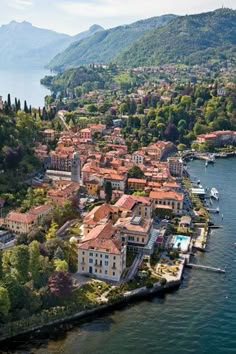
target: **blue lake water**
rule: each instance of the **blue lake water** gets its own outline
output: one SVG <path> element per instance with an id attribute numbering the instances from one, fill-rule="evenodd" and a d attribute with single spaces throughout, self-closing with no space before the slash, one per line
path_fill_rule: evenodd
<path id="1" fill-rule="evenodd" d="M 25 344 L 16 352 L 21 353 L 54 354 L 62 353 L 71 354 L 129 354 L 133 353 L 140 354 L 188 354 L 192 353 L 201 354 L 223 354 L 236 353 L 236 249 L 232 245 L 236 240 L 236 159 L 217 160 L 215 166 L 210 166 L 206 169 L 203 161 L 194 161 L 190 163 L 190 172 L 199 178 L 204 186 L 215 187 L 219 192 L 220 199 L 218 204 L 221 210 L 220 215 L 215 217 L 218 224 L 222 224 L 224 228 L 215 230 L 211 233 L 208 243 L 208 252 L 199 254 L 191 260 L 200 264 L 226 268 L 226 274 L 219 274 L 195 269 L 185 270 L 183 284 L 179 290 L 163 297 L 157 297 L 151 300 L 138 303 L 121 310 L 80 325 L 73 330 L 68 332 L 66 336 L 56 341 L 42 341 L 39 346 L 33 343 L 28 343 L 29 347 Z M 221 213 L 224 213 L 224 220 L 221 220 Z"/>
<path id="2" fill-rule="evenodd" d="M 21 100 L 22 107 L 25 99 L 29 105 L 36 108 L 44 106 L 44 97 L 51 92 L 44 87 L 40 83 L 40 79 L 47 75 L 51 72 L 44 70 L 28 70 L 24 69 L 22 70 L 18 69 L 8 70 L 4 70 L 0 69 L 0 96 L 4 96 L 3 97 L 5 101 L 9 92 L 11 97 L 13 103 L 15 98 L 16 97 Z"/>

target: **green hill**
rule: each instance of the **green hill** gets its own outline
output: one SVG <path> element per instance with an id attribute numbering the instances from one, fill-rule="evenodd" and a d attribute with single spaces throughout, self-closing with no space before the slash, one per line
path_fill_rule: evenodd
<path id="1" fill-rule="evenodd" d="M 236 57 L 236 11 L 228 9 L 220 9 L 213 12 L 204 13 L 196 15 L 177 17 L 166 25 L 154 30 L 150 31 L 139 40 L 138 40 L 128 49 L 116 57 L 115 62 L 121 65 L 132 67 L 158 65 L 168 63 L 173 63 L 200 64 L 209 61 L 218 61 Z"/>
<path id="2" fill-rule="evenodd" d="M 164 15 L 166 16 L 154 17 L 149 19 L 136 22 L 130 25 L 121 26 L 99 32 L 83 40 L 72 44 L 64 51 L 56 56 L 49 64 L 49 68 L 59 71 L 67 68 L 76 67 L 86 64 L 99 63 L 108 63 L 112 60 L 123 50 L 127 48 L 148 31 L 164 24 L 176 17 L 175 15 Z"/>

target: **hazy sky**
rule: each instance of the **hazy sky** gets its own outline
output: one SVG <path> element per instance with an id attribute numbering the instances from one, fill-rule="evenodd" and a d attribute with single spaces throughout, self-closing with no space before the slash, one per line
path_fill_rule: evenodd
<path id="1" fill-rule="evenodd" d="M 123 24 L 131 23 L 137 20 L 169 13 L 182 15 L 209 11 L 223 6 L 236 9 L 236 0 L 155 0 L 64 0 L 0 0 L 1 7 L 0 14 L 0 25 L 5 24 L 13 20 L 21 21 L 25 20 L 30 22 L 37 27 L 52 29 L 57 31 L 71 34 L 75 34 L 87 29 L 91 25 L 96 23 L 108 28 Z"/>

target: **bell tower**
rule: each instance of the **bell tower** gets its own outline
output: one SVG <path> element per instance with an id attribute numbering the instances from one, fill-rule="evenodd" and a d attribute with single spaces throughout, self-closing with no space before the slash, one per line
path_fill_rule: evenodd
<path id="1" fill-rule="evenodd" d="M 74 153 L 73 154 L 71 168 L 71 181 L 75 182 L 80 183 L 80 161 L 79 154 L 76 152 Z"/>

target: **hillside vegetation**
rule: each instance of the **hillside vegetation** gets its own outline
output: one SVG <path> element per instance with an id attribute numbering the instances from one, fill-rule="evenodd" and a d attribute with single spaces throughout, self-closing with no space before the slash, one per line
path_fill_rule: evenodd
<path id="1" fill-rule="evenodd" d="M 176 18 L 164 26 L 150 31 L 117 57 L 115 62 L 128 67 L 147 66 L 157 65 L 171 63 L 200 64 L 210 61 L 216 62 L 235 57 L 236 53 L 236 11 L 228 9 L 220 9 L 212 12 L 195 15 L 179 17 Z"/>
<path id="2" fill-rule="evenodd" d="M 164 15 L 166 16 L 155 17 L 145 20 L 139 21 L 130 25 L 116 27 L 108 30 L 101 31 L 83 40 L 76 42 L 71 45 L 64 51 L 56 56 L 49 64 L 49 68 L 54 70 L 61 71 L 66 68 L 77 67 L 84 64 L 103 63 L 108 63 L 112 60 L 122 51 L 127 48 L 144 35 L 148 31 L 164 24 L 175 18 L 175 15 Z"/>

